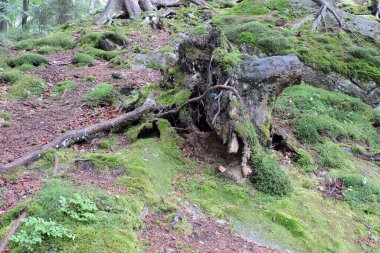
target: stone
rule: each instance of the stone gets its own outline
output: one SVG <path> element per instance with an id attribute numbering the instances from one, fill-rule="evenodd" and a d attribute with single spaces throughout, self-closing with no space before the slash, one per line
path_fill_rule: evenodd
<path id="1" fill-rule="evenodd" d="M 246 106 L 250 117 L 255 121 L 256 125 L 259 129 L 270 119 L 270 111 L 268 105 L 269 101 L 274 97 L 276 97 L 286 88 L 292 85 L 301 83 L 303 65 L 296 55 L 287 55 L 285 56 L 275 56 L 263 58 L 247 57 L 237 64 L 233 77 L 238 85 L 238 89 L 244 98 Z"/>
<path id="2" fill-rule="evenodd" d="M 375 107 L 380 103 L 380 87 L 376 87 L 373 83 L 356 80 L 356 82 L 345 77 L 337 73 L 326 73 L 322 71 L 314 69 L 308 66 L 304 66 L 303 71 L 302 79 L 304 82 L 319 88 L 323 88 L 332 91 L 337 91 L 342 92 L 355 97 L 362 99 L 367 103 Z"/>
<path id="3" fill-rule="evenodd" d="M 126 79 L 128 77 L 122 72 L 119 71 L 117 72 L 112 73 L 112 77 L 115 79 L 122 80 L 122 79 Z"/>
<path id="4" fill-rule="evenodd" d="M 239 144 L 237 136 L 235 133 L 233 133 L 228 145 L 228 153 L 238 153 L 239 148 Z"/>

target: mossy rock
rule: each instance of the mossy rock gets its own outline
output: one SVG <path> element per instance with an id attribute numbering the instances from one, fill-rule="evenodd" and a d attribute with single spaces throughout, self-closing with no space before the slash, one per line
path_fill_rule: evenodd
<path id="1" fill-rule="evenodd" d="M 82 101 L 86 103 L 87 105 L 88 106 L 94 108 L 94 107 L 115 105 L 120 94 L 111 84 L 102 83 L 97 85 L 91 90 L 89 91 L 83 96 Z"/>
<path id="2" fill-rule="evenodd" d="M 35 41 L 34 46 L 37 47 L 49 46 L 52 47 L 61 48 L 65 49 L 65 50 L 74 48 L 75 46 L 74 40 L 72 34 L 68 33 L 54 33 L 42 38 Z"/>
<path id="3" fill-rule="evenodd" d="M 120 48 L 126 46 L 128 42 L 128 38 L 125 36 L 121 34 L 114 32 L 106 32 L 101 35 L 99 41 L 97 48 L 107 51 L 112 51 Z"/>
<path id="4" fill-rule="evenodd" d="M 64 81 L 55 84 L 52 90 L 52 93 L 57 96 L 61 96 L 62 95 L 66 92 L 70 91 L 76 88 L 77 86 L 77 84 L 75 82 L 71 81 Z"/>
<path id="5" fill-rule="evenodd" d="M 24 64 L 30 64 L 34 66 L 38 66 L 45 65 L 48 63 L 48 60 L 44 57 L 40 55 L 31 53 L 25 53 L 25 54 L 18 56 L 16 56 L 6 60 L 7 64 L 11 67 L 15 67 L 20 66 Z"/>
<path id="6" fill-rule="evenodd" d="M 78 53 L 72 58 L 71 62 L 76 65 L 85 66 L 92 66 L 93 64 L 94 59 L 91 55 L 80 53 Z"/>
<path id="7" fill-rule="evenodd" d="M 63 51 L 64 49 L 61 47 L 45 46 L 40 47 L 37 51 L 38 53 L 43 54 L 50 54 Z"/>
<path id="8" fill-rule="evenodd" d="M 0 80 L 9 84 L 12 85 L 14 84 L 21 79 L 24 78 L 24 73 L 21 72 L 21 71 L 14 69 L 10 69 L 12 70 L 8 70 L 0 74 Z"/>

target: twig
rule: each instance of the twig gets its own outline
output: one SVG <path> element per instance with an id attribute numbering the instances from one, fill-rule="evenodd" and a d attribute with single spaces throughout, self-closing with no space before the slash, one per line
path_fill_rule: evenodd
<path id="1" fill-rule="evenodd" d="M 26 218 L 27 214 L 26 211 L 22 211 L 22 212 L 15 222 L 12 226 L 8 233 L 2 242 L 1 241 L 0 248 L 0 253 L 4 252 L 11 238 L 15 233 L 19 227 L 22 221 Z"/>

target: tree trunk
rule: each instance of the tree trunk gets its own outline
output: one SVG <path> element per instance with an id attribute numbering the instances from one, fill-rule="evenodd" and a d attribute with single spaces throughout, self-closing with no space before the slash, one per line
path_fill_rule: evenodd
<path id="1" fill-rule="evenodd" d="M 22 27 L 26 27 L 25 26 L 27 23 L 28 16 L 29 6 L 29 0 L 23 0 L 23 10 L 22 23 Z"/>
<path id="2" fill-rule="evenodd" d="M 72 8 L 72 4 L 71 0 L 58 0 L 58 4 L 61 10 L 58 15 L 57 22 L 59 24 L 63 24 L 70 20 L 70 11 Z"/>
<path id="3" fill-rule="evenodd" d="M 6 19 L 7 18 L 0 18 L 0 32 L 6 32 L 8 27 L 8 23 Z M 6 14 L 6 9 L 7 8 L 3 7 L 1 8 L 0 9 L 0 13 L 4 15 Z M 8 0 L 0 0 L 0 3 L 5 4 L 9 3 L 8 2 Z"/>
<path id="4" fill-rule="evenodd" d="M 92 14 L 94 13 L 96 2 L 96 0 L 90 0 L 89 3 L 89 13 Z"/>
<path id="5" fill-rule="evenodd" d="M 189 2 L 199 6 L 205 7 L 207 3 L 203 0 L 192 0 L 188 1 L 184 0 L 108 0 L 107 4 L 104 10 L 100 16 L 95 22 L 96 24 L 111 23 L 113 18 L 120 16 L 125 16 L 129 18 L 135 18 L 139 16 L 142 11 L 152 11 L 159 7 L 176 7 L 184 5 Z"/>

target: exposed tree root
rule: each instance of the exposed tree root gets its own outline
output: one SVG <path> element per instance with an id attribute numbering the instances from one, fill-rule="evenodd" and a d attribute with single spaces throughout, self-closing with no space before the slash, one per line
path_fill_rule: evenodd
<path id="1" fill-rule="evenodd" d="M 107 121 L 101 122 L 83 129 L 70 131 L 58 137 L 52 141 L 48 143 L 38 150 L 29 153 L 22 157 L 15 160 L 10 163 L 4 165 L 0 165 L 0 170 L 6 170 L 32 162 L 36 160 L 46 151 L 51 148 L 57 149 L 61 147 L 68 146 L 70 141 L 77 141 L 87 137 L 87 136 L 104 131 L 108 130 L 116 126 L 118 126 L 127 122 L 133 122 L 141 118 L 141 117 L 145 112 L 153 110 L 156 106 L 155 102 L 149 98 L 148 98 L 146 102 L 141 106 L 132 111 Z"/>
<path id="2" fill-rule="evenodd" d="M 206 90 L 203 94 L 197 97 L 190 99 L 178 107 L 169 111 L 160 113 L 155 116 L 159 117 L 163 117 L 167 116 L 171 114 L 175 114 L 180 112 L 183 108 L 192 103 L 197 102 L 205 98 L 209 93 L 209 92 L 214 90 L 221 89 L 231 90 L 235 95 L 238 98 L 239 102 L 243 104 L 243 101 L 239 93 L 234 87 L 222 85 L 215 85 Z"/>
<path id="3" fill-rule="evenodd" d="M 202 8 L 209 8 L 204 0 L 192 0 L 188 1 L 184 0 L 135 0 L 109 0 L 104 10 L 94 23 L 99 24 L 107 23 L 111 25 L 113 18 L 121 16 L 126 17 L 132 19 L 140 16 L 143 11 L 153 11 L 160 7 L 177 7 L 185 5 L 189 2 L 201 7 Z"/>
<path id="4" fill-rule="evenodd" d="M 27 213 L 24 211 L 23 211 L 12 226 L 10 230 L 2 242 L 1 241 L 0 248 L 0 252 L 5 252 L 5 250 L 11 238 L 15 233 L 21 224 L 22 221 L 27 217 Z"/>
<path id="5" fill-rule="evenodd" d="M 326 12 L 330 12 L 333 16 L 336 21 L 338 22 L 340 27 L 343 28 L 344 28 L 344 22 L 330 6 L 327 0 L 316 0 L 319 5 L 320 3 L 321 8 L 320 9 L 316 14 L 316 16 L 311 28 L 312 31 L 315 31 L 321 23 L 326 31 L 327 31 L 326 14 Z"/>

